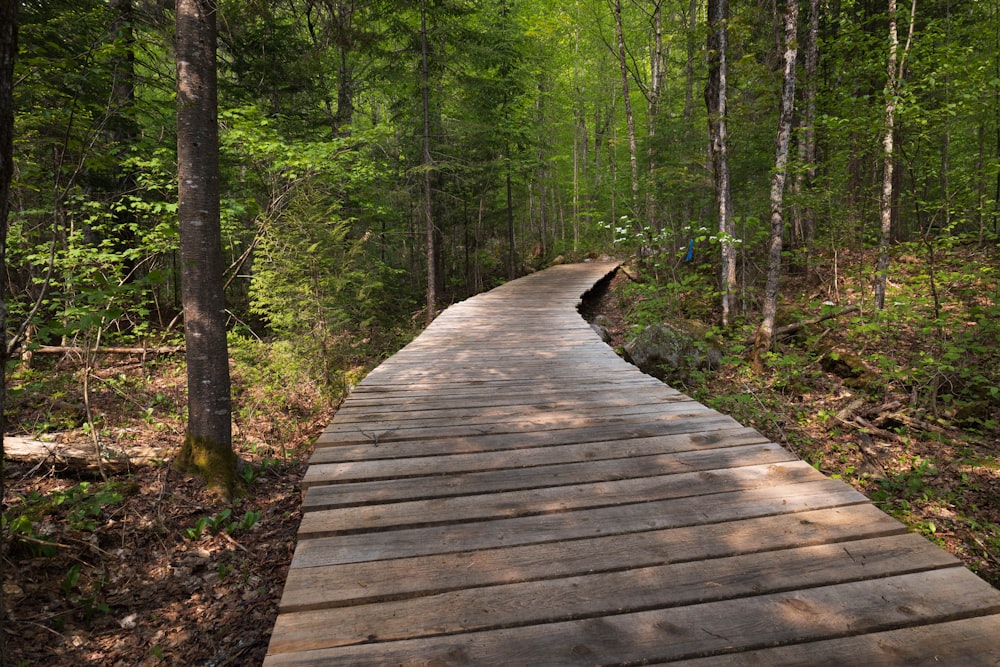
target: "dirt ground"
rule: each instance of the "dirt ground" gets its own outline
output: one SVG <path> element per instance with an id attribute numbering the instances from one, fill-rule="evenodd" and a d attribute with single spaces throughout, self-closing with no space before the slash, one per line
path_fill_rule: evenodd
<path id="1" fill-rule="evenodd" d="M 235 440 L 244 465 L 245 494 L 231 505 L 169 466 L 182 432 L 183 378 L 175 363 L 142 364 L 116 360 L 103 369 L 91 406 L 99 416 L 104 447 L 154 446 L 163 450 L 163 461 L 110 472 L 105 483 L 96 470 L 66 467 L 51 459 L 32 463 L 8 462 L 5 508 L 12 520 L 21 515 L 21 525 L 12 525 L 4 566 L 5 627 L 9 665 L 107 665 L 112 666 L 199 665 L 260 665 L 265 654 L 287 570 L 295 547 L 301 495 L 298 487 L 315 437 L 332 418 L 333 410 L 318 408 L 314 398 L 292 390 L 269 408 L 266 396 L 242 396 Z M 57 418 L 74 421 L 59 412 L 79 411 L 80 397 L 68 389 L 43 398 L 15 393 L 13 411 L 22 427 Z M 50 437 L 87 443 L 86 427 L 51 433 Z M 64 359 L 59 372 L 73 374 Z"/>

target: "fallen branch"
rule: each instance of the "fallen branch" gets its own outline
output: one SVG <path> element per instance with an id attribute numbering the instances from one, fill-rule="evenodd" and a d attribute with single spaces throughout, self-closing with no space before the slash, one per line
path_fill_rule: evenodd
<path id="1" fill-rule="evenodd" d="M 852 305 L 835 312 L 831 312 L 821 316 L 776 328 L 771 336 L 775 339 L 794 333 L 806 327 L 831 319 L 855 312 L 859 311 L 859 306 Z M 751 346 L 755 343 L 755 338 L 749 338 L 746 342 L 746 346 Z"/>
<path id="2" fill-rule="evenodd" d="M 41 346 L 32 350 L 33 353 L 50 354 L 87 354 L 92 353 L 136 355 L 151 354 L 169 355 L 184 352 L 184 346 L 129 347 L 104 347 L 94 350 L 77 346 Z"/>
<path id="3" fill-rule="evenodd" d="M 40 461 L 51 461 L 61 466 L 65 466 L 71 469 L 92 469 L 98 467 L 93 449 L 83 444 L 44 442 L 17 436 L 5 436 L 5 455 L 6 459 L 34 463 Z M 134 446 L 120 452 L 113 449 L 107 452 L 112 455 L 101 463 L 112 471 L 126 470 L 132 465 L 152 463 L 167 458 L 168 452 L 161 448 Z"/>

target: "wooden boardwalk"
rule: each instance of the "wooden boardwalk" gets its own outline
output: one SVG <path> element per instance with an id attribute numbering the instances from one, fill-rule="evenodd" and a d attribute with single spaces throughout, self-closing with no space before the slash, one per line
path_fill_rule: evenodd
<path id="1" fill-rule="evenodd" d="M 320 438 L 305 479 L 304 516 L 265 666 L 438 665 L 636 665 L 674 663 L 689 665 L 1000 665 L 1000 594 L 945 552 L 884 514 L 844 483 L 829 479 L 755 432 L 639 372 L 603 344 L 575 310 L 581 295 L 615 267 L 611 263 L 556 266 L 452 307 L 410 345 L 376 369 L 358 386 Z"/>

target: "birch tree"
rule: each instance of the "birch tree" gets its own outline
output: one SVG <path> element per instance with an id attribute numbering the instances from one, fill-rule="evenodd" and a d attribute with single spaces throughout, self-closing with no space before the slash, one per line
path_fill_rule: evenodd
<path id="1" fill-rule="evenodd" d="M 629 148 L 630 179 L 632 199 L 632 209 L 633 215 L 638 211 L 639 191 L 637 152 L 637 146 L 633 111 L 630 96 L 629 75 L 623 25 L 621 0 L 614 0 L 611 6 L 615 21 L 617 44 L 617 55 L 620 69 Z"/>
<path id="2" fill-rule="evenodd" d="M 711 155 L 714 174 L 721 252 L 720 288 L 722 296 L 722 326 L 729 326 L 734 303 L 737 279 L 736 258 L 734 239 L 735 235 L 734 211 L 731 196 L 727 128 L 728 65 L 727 61 L 729 5 L 728 0 L 708 0 L 708 56 L 709 74 L 706 92 Z"/>
<path id="3" fill-rule="evenodd" d="M 889 263 L 889 251 L 892 229 L 895 117 L 897 109 L 899 92 L 899 83 L 902 78 L 905 61 L 912 40 L 916 7 L 916 0 L 912 0 L 908 37 L 901 58 L 898 53 L 899 47 L 897 29 L 897 0 L 888 0 L 889 38 L 889 48 L 887 62 L 887 77 L 885 89 L 885 119 L 882 145 L 883 161 L 882 186 L 880 200 L 880 223 L 879 252 L 876 271 L 875 292 L 875 306 L 878 311 L 884 309 L 887 278 Z"/>
<path id="4" fill-rule="evenodd" d="M 770 198 L 770 217 L 771 225 L 767 275 L 762 320 L 758 328 L 752 355 L 754 366 L 759 369 L 762 363 L 762 355 L 771 348 L 779 292 L 784 223 L 783 208 L 783 197 L 787 168 L 787 162 L 794 106 L 797 47 L 798 0 L 788 0 L 784 22 L 784 65 L 780 115 L 776 141 L 775 164 L 771 179 Z"/>

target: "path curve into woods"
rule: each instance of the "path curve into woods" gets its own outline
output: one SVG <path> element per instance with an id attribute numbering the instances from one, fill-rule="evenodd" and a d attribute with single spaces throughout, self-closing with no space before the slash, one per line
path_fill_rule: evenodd
<path id="1" fill-rule="evenodd" d="M 605 345 L 576 311 L 581 295 L 615 268 L 615 263 L 594 263 L 552 267 L 451 307 L 413 342 L 374 371 L 357 387 L 320 438 L 305 478 L 304 517 L 265 665 L 537 665 L 654 664 L 680 661 L 688 665 L 995 665 L 1000 659 L 1000 594 L 944 551 L 885 515 L 843 482 L 829 479 L 754 431 L 639 372 Z"/>

